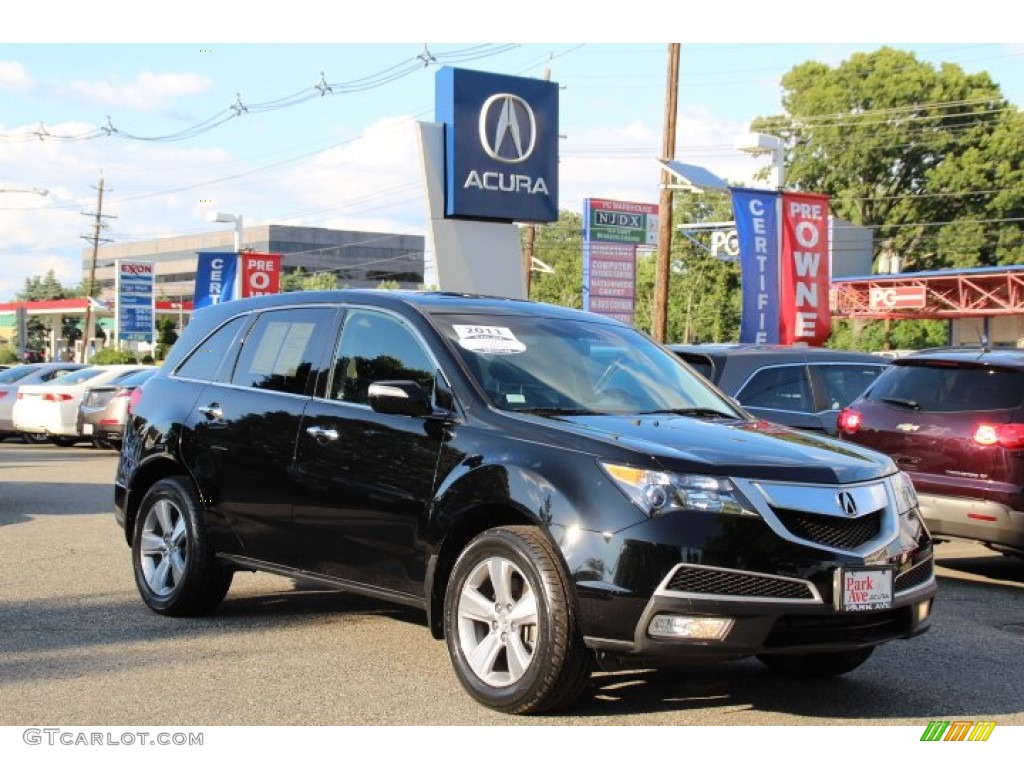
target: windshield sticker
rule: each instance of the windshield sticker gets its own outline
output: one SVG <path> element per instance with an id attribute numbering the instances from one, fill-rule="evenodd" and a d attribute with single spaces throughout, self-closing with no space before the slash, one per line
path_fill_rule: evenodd
<path id="1" fill-rule="evenodd" d="M 458 325 L 452 325 L 459 337 L 458 343 L 463 348 L 480 354 L 518 354 L 526 351 L 526 346 L 518 340 L 508 327 Z"/>

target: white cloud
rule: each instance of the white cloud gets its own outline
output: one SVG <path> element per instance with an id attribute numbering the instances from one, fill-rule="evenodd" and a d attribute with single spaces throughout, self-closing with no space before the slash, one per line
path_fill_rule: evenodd
<path id="1" fill-rule="evenodd" d="M 18 62 L 10 61 L 0 61 L 0 91 L 19 93 L 27 92 L 35 86 L 35 82 L 23 65 Z"/>
<path id="2" fill-rule="evenodd" d="M 99 106 L 130 108 L 148 112 L 156 112 L 168 109 L 176 98 L 194 96 L 207 92 L 212 86 L 212 80 L 207 76 L 190 73 L 157 74 L 143 71 L 127 82 L 113 76 L 104 80 L 73 80 L 54 87 Z"/>

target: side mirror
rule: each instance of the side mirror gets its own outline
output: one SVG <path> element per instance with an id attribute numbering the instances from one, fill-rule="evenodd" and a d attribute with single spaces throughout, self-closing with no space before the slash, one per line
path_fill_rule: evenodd
<path id="1" fill-rule="evenodd" d="M 373 410 L 380 413 L 421 417 L 429 415 L 434 411 L 429 399 L 421 386 L 413 381 L 380 381 L 369 384 L 368 393 L 369 404 Z"/>

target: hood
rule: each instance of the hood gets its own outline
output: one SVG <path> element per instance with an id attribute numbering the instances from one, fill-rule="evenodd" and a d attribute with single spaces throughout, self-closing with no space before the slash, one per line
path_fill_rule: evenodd
<path id="1" fill-rule="evenodd" d="M 883 454 L 829 438 L 763 421 L 714 421 L 670 414 L 652 415 L 605 415 L 561 416 L 548 418 L 582 437 L 600 440 L 643 454 L 636 462 L 655 460 L 666 470 L 780 481 L 828 484 L 861 482 L 889 475 L 897 471 L 894 462 Z"/>

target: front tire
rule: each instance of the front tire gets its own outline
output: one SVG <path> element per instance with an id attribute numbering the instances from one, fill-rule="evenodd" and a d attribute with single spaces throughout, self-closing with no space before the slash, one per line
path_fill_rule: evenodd
<path id="1" fill-rule="evenodd" d="M 155 483 L 144 496 L 135 521 L 132 551 L 133 571 L 140 594 L 148 607 L 158 613 L 171 616 L 193 616 L 206 614 L 221 603 L 231 584 L 233 572 L 217 562 L 208 541 L 201 505 L 190 482 L 184 477 L 169 477 Z"/>
<path id="2" fill-rule="evenodd" d="M 872 655 L 874 648 L 871 647 L 849 651 L 810 653 L 804 654 L 764 654 L 756 657 L 770 669 L 789 676 L 801 678 L 825 678 L 838 676 L 851 671 L 862 665 Z"/>
<path id="3" fill-rule="evenodd" d="M 444 614 L 446 642 L 456 675 L 467 692 L 479 702 L 502 713 L 531 714 L 567 706 L 576 700 L 589 682 L 592 657 L 580 638 L 570 582 L 550 541 L 537 529 L 526 526 L 489 529 L 472 540 L 456 561 L 447 587 Z"/>

